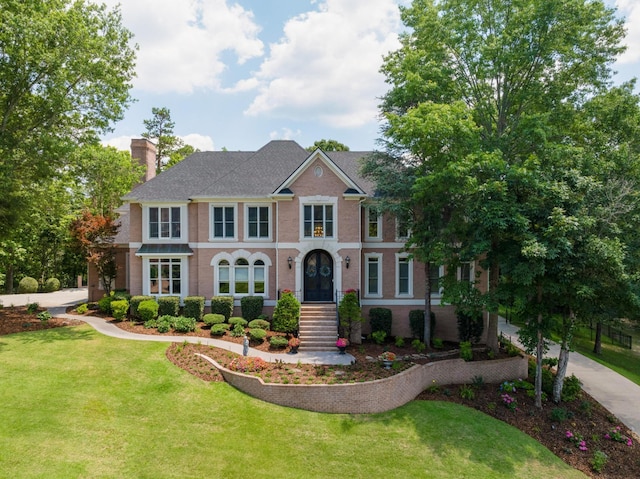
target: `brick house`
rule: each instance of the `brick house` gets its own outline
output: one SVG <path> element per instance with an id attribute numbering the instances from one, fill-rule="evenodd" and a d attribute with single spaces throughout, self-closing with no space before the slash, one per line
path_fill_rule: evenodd
<path id="1" fill-rule="evenodd" d="M 424 308 L 424 267 L 403 251 L 406 236 L 393 217 L 379 216 L 370 208 L 375 186 L 359 175 L 359 162 L 368 152 L 309 152 L 293 141 L 271 141 L 255 152 L 237 151 L 198 152 L 154 178 L 155 146 L 146 140 L 132 140 L 132 156 L 147 166 L 148 174 L 144 182 L 127 194 L 119 240 L 119 273 L 115 287 L 127 289 L 133 295 L 152 295 L 203 296 L 209 301 L 212 296 L 234 295 L 238 315 L 241 296 L 260 295 L 264 297 L 265 313 L 269 314 L 275 305 L 280 291 L 288 289 L 294 292 L 309 315 L 314 305 L 326 308 L 325 315 L 331 316 L 332 339 L 336 336 L 335 305 L 346 289 L 358 289 L 365 319 L 371 307 L 386 307 L 393 311 L 393 336 L 410 337 L 409 310 Z M 431 293 L 437 319 L 434 337 L 456 340 L 457 336 L 456 320 L 451 306 L 440 306 L 439 292 L 436 286 Z M 457 273 L 472 280 L 477 266 L 469 265 Z M 95 281 L 90 281 L 90 299 L 95 300 L 102 296 Z M 478 269 L 479 285 L 486 284 L 486 274 Z"/>

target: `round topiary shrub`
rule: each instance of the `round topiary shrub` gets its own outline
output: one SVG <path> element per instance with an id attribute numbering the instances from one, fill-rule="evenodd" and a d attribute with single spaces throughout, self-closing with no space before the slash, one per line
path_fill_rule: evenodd
<path id="1" fill-rule="evenodd" d="M 259 342 L 263 342 L 267 335 L 267 333 L 264 329 L 256 328 L 255 329 L 251 329 L 248 331 L 248 335 L 251 341 Z"/>
<path id="2" fill-rule="evenodd" d="M 138 309 L 138 314 L 144 323 L 145 322 L 154 319 L 158 316 L 159 307 L 158 303 L 154 300 L 144 300 L 139 304 Z"/>
<path id="3" fill-rule="evenodd" d="M 18 293 L 23 294 L 30 294 L 38 292 L 38 284 L 37 280 L 31 277 L 25 277 L 20 280 L 18 288 Z"/>
<path id="4" fill-rule="evenodd" d="M 270 328 L 270 323 L 267 321 L 260 319 L 254 319 L 248 323 L 248 327 L 252 329 L 258 329 L 269 330 Z"/>
<path id="5" fill-rule="evenodd" d="M 221 314 L 212 313 L 208 313 L 203 316 L 203 321 L 205 325 L 210 327 L 216 324 L 220 324 L 225 322 L 225 316 Z"/>
<path id="6" fill-rule="evenodd" d="M 248 323 L 244 318 L 240 317 L 231 317 L 228 322 L 229 324 L 234 326 L 239 324 L 240 326 L 245 327 L 247 324 Z"/>
<path id="7" fill-rule="evenodd" d="M 230 324 L 224 323 L 217 323 L 219 324 L 214 324 L 211 328 L 210 334 L 213 336 L 223 336 L 229 330 L 230 326 Z"/>
<path id="8" fill-rule="evenodd" d="M 47 292 L 51 292 L 58 291 L 60 288 L 60 281 L 56 278 L 51 278 L 47 279 L 44 285 L 44 291 Z"/>
<path id="9" fill-rule="evenodd" d="M 269 340 L 270 346 L 276 349 L 282 349 L 288 346 L 288 341 L 286 337 L 282 336 L 272 336 Z"/>

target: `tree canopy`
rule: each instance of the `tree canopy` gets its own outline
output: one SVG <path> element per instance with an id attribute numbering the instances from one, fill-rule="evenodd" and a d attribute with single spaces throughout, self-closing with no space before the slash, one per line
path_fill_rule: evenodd
<path id="1" fill-rule="evenodd" d="M 170 110 L 166 107 L 158 108 L 154 107 L 152 110 L 153 117 L 143 121 L 147 131 L 142 133 L 142 137 L 155 141 L 156 147 L 156 173 L 159 173 L 183 160 L 184 158 L 198 150 L 191 145 L 185 144 L 183 140 L 174 134 L 174 130 L 175 124 L 171 118 Z"/>
<path id="2" fill-rule="evenodd" d="M 132 34 L 123 27 L 119 10 L 108 10 L 105 6 L 86 1 L 55 0 L 44 2 L 37 0 L 8 0 L 3 2 L 0 18 L 0 156 L 3 160 L 0 164 L 0 238 L 6 238 L 17 223 L 28 200 L 24 193 L 45 178 L 57 174 L 75 145 L 96 140 L 98 134 L 107 131 L 113 122 L 120 119 L 131 100 L 129 91 L 134 73 L 135 47 L 130 45 Z"/>
<path id="3" fill-rule="evenodd" d="M 602 1 L 490 0 L 415 0 L 409 7 L 401 7 L 402 20 L 409 30 L 401 36 L 401 48 L 386 57 L 382 69 L 391 87 L 380 103 L 384 122 L 382 143 L 387 153 L 386 169 L 375 170 L 375 158 L 365 164 L 381 191 L 402 191 L 387 203 L 413 211 L 432 211 L 411 224 L 410 246 L 427 258 L 435 258 L 443 251 L 454 260 L 476 258 L 490 273 L 490 289 L 484 303 L 489 310 L 488 343 L 494 350 L 497 345 L 497 306 L 502 300 L 517 304 L 527 313 L 540 357 L 547 321 L 556 310 L 578 312 L 589 298 L 605 293 L 592 279 L 597 262 L 608 279 L 601 284 L 628 292 L 630 261 L 626 249 L 636 242 L 636 234 L 625 236 L 630 221 L 637 227 L 638 202 L 635 194 L 640 178 L 637 146 L 634 135 L 638 128 L 637 99 L 629 84 L 616 89 L 611 88 L 611 65 L 623 50 L 623 23 Z M 388 184 L 391 177 L 400 179 L 401 189 Z M 405 178 L 400 174 L 384 178 L 385 172 L 409 172 Z"/>
<path id="4" fill-rule="evenodd" d="M 335 140 L 329 139 L 323 139 L 314 142 L 314 144 L 306 148 L 307 150 L 311 152 L 319 148 L 323 151 L 349 151 L 349 147 Z"/>

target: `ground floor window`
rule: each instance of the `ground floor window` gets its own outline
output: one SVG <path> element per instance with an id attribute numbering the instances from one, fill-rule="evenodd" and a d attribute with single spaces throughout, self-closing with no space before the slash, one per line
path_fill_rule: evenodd
<path id="1" fill-rule="evenodd" d="M 365 296 L 372 297 L 382 297 L 382 256 L 378 254 L 365 254 L 365 273 L 366 281 Z"/>
<path id="2" fill-rule="evenodd" d="M 148 290 L 150 295 L 173 295 L 180 296 L 182 292 L 182 260 L 179 258 L 150 258 L 148 261 Z"/>
<path id="3" fill-rule="evenodd" d="M 227 259 L 223 259 L 217 262 L 216 267 L 216 294 L 240 296 L 245 295 L 266 295 L 266 264 L 262 259 L 258 259 L 251 261 L 245 258 L 237 258 L 232 263 Z"/>
<path id="4" fill-rule="evenodd" d="M 408 297 L 413 296 L 413 262 L 407 255 L 398 255 L 396 258 L 396 296 L 401 296 Z"/>

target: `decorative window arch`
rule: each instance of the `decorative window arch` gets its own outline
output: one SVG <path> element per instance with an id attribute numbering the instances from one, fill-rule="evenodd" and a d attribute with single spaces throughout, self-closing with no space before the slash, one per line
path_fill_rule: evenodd
<path id="1" fill-rule="evenodd" d="M 267 255 L 259 252 L 251 254 L 244 250 L 239 250 L 232 253 L 222 252 L 214 256 L 210 262 L 214 269 L 214 295 L 224 295 L 241 296 L 256 295 L 268 297 L 268 269 L 271 265 L 271 261 Z"/>

